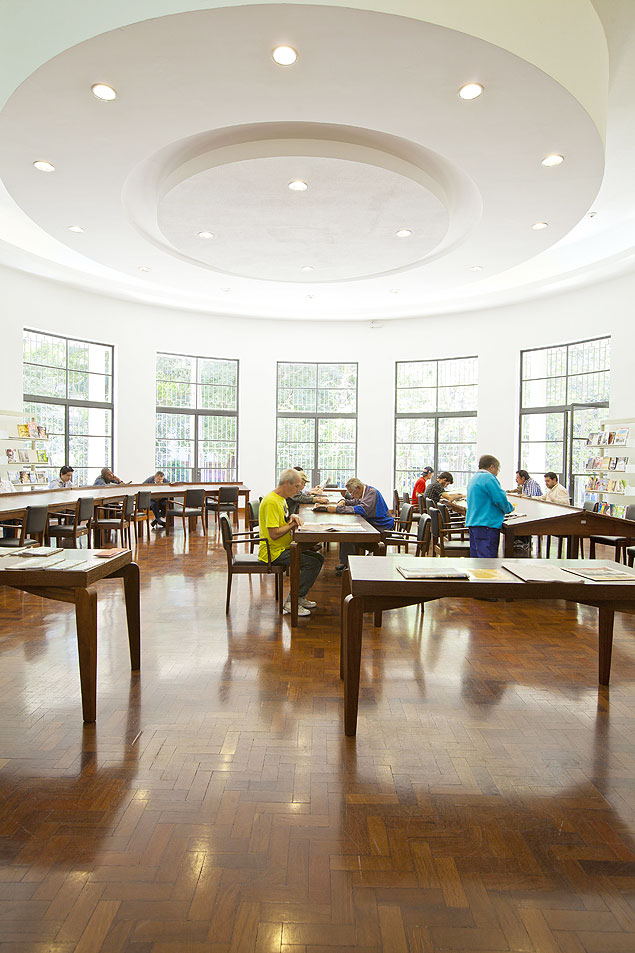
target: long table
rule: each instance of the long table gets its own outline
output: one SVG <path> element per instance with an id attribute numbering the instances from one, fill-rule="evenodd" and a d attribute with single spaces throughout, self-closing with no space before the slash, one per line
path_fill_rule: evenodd
<path id="1" fill-rule="evenodd" d="M 133 495 L 140 491 L 151 490 L 152 499 L 183 497 L 188 489 L 203 489 L 207 497 L 217 496 L 222 486 L 239 486 L 239 498 L 243 496 L 245 509 L 245 524 L 248 529 L 247 505 L 250 495 L 250 489 L 240 483 L 225 484 L 217 483 L 181 483 L 165 484 L 113 484 L 106 486 L 93 486 L 64 489 L 33 489 L 0 495 L 0 521 L 22 517 L 28 506 L 48 506 L 50 512 L 54 513 L 69 509 L 81 498 L 93 497 L 97 506 L 120 498 L 125 495 Z"/>
<path id="2" fill-rule="evenodd" d="M 507 600 L 554 600 L 563 599 L 598 608 L 599 669 L 598 680 L 601 685 L 608 685 L 610 677 L 614 615 L 615 611 L 635 612 L 635 569 L 618 567 L 633 577 L 633 582 L 590 582 L 572 575 L 572 582 L 525 582 L 501 569 L 502 562 L 526 566 L 525 559 L 487 559 L 398 556 L 377 559 L 355 556 L 349 559 L 350 593 L 343 601 L 343 615 L 341 671 L 344 681 L 344 709 L 345 735 L 352 736 L 356 734 L 362 643 L 363 617 L 366 612 L 378 612 L 444 598 L 501 598 Z M 501 578 L 472 578 L 468 580 L 406 580 L 397 569 L 397 565 L 437 570 L 448 567 L 485 572 L 498 571 Z M 565 559 L 550 561 L 549 566 L 579 568 L 587 566 L 596 569 L 603 566 L 617 568 L 614 561 Z"/>
<path id="3" fill-rule="evenodd" d="M 635 537 L 635 522 L 609 515 L 590 512 L 579 507 L 542 501 L 536 498 L 509 494 L 508 499 L 514 505 L 517 516 L 513 515 L 504 521 L 501 531 L 504 537 L 504 555 L 511 558 L 514 554 L 514 539 L 518 536 L 558 536 L 567 537 L 567 556 L 572 558 L 578 555 L 580 539 L 598 536 Z M 450 506 L 457 511 L 464 514 L 466 510 L 466 501 L 454 501 Z"/>
<path id="4" fill-rule="evenodd" d="M 94 584 L 104 578 L 123 578 L 131 665 L 132 671 L 140 670 L 140 631 L 139 566 L 132 561 L 131 550 L 126 550 L 108 558 L 99 558 L 90 550 L 79 550 L 65 550 L 60 554 L 40 560 L 43 565 L 49 564 L 50 568 L 20 568 L 32 560 L 12 554 L 0 557 L 0 584 L 51 600 L 72 603 L 75 607 L 83 721 L 92 724 L 96 719 L 97 664 L 97 596 Z M 59 569 L 54 564 L 58 558 L 63 561 Z"/>
<path id="5" fill-rule="evenodd" d="M 346 514 L 319 512 L 313 512 L 307 507 L 302 507 L 302 517 L 307 524 L 295 530 L 293 540 L 290 546 L 290 582 L 291 626 L 298 626 L 298 606 L 301 550 L 319 543 L 333 541 L 337 543 L 344 542 L 359 543 L 378 555 L 385 551 L 385 547 L 381 540 L 381 533 L 362 517 L 356 514 Z M 347 523 L 351 528 L 340 528 L 336 531 L 328 531 L 328 525 Z"/>

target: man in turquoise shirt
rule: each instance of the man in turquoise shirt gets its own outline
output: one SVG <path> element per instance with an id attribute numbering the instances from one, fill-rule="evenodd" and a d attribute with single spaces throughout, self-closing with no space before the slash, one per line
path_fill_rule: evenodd
<path id="1" fill-rule="evenodd" d="M 478 558 L 491 558 L 497 556 L 501 528 L 505 514 L 512 512 L 513 508 L 501 486 L 497 477 L 500 467 L 499 461 L 491 455 L 482 455 L 479 461 L 479 471 L 470 480 L 467 490 L 467 504 L 466 525 L 469 529 L 470 543 L 470 556 Z"/>

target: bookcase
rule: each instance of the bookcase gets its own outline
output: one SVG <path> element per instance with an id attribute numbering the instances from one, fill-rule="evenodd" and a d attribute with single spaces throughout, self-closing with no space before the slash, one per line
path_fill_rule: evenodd
<path id="1" fill-rule="evenodd" d="M 45 430 L 32 418 L 26 421 L 24 413 L 18 411 L 0 410 L 0 492 L 9 492 L 17 485 L 30 484 L 48 485 L 48 477 L 42 467 L 49 465 L 42 457 L 46 453 L 36 448 L 36 444 L 48 439 Z"/>
<path id="2" fill-rule="evenodd" d="M 607 419 L 602 425 L 601 430 L 591 433 L 587 440 L 587 448 L 585 499 L 597 502 L 599 511 L 618 517 L 624 517 L 627 505 L 635 504 L 635 418 Z"/>

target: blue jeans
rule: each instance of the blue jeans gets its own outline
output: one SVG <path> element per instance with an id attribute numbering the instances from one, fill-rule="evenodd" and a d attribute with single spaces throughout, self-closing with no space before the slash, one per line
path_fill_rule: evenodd
<path id="1" fill-rule="evenodd" d="M 474 558 L 497 558 L 500 539 L 500 530 L 496 528 L 481 526 L 469 527 L 470 552 L 470 556 Z"/>

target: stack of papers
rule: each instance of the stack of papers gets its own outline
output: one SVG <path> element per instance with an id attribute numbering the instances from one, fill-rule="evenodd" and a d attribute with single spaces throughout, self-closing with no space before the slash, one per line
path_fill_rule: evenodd
<path id="1" fill-rule="evenodd" d="M 421 569 L 398 565 L 397 570 L 405 579 L 412 580 L 469 580 L 470 576 L 468 572 L 452 568 L 439 569 L 425 568 Z"/>
<path id="2" fill-rule="evenodd" d="M 563 582 L 567 583 L 576 582 L 577 580 L 573 578 L 562 569 L 554 565 L 550 565 L 548 560 L 527 559 L 513 563 L 502 563 L 502 567 L 508 572 L 524 581 L 533 582 Z"/>
<path id="3" fill-rule="evenodd" d="M 627 572 L 623 570 L 611 567 L 587 567 L 578 569 L 568 568 L 564 571 L 589 580 L 599 582 L 635 582 L 635 575 Z"/>

